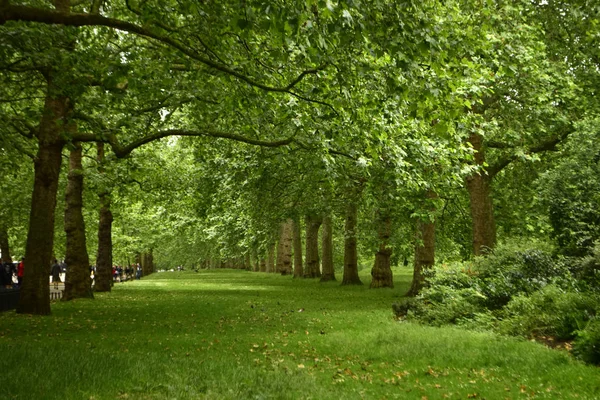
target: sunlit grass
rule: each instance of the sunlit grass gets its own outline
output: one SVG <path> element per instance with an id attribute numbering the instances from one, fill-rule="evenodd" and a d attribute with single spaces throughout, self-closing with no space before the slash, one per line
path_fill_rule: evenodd
<path id="1" fill-rule="evenodd" d="M 20 316 L 10 312 L 0 314 L 0 399 L 280 399 L 397 398 L 401 399 L 484 398 L 490 399 L 563 398 L 595 399 L 600 397 L 600 369 L 577 363 L 566 353 L 548 349 L 536 343 L 449 328 L 435 328 L 396 322 L 390 305 L 408 289 L 410 270 L 395 270 L 396 289 L 368 290 L 368 269 L 361 272 L 365 285 L 360 287 L 341 287 L 335 282 L 322 284 L 315 280 L 294 279 L 270 274 L 228 270 L 157 273 L 142 280 L 116 284 L 112 293 L 96 295 L 96 299 L 53 304 L 53 315 L 49 317 Z"/>

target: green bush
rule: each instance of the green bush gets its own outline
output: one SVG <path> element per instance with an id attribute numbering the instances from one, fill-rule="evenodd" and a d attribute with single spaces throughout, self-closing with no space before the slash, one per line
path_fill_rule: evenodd
<path id="1" fill-rule="evenodd" d="M 428 284 L 411 304 L 408 317 L 430 325 L 439 326 L 449 324 L 455 324 L 459 321 L 471 319 L 478 313 L 485 311 L 485 298 L 479 289 L 479 279 L 472 274 L 465 264 L 457 263 L 435 268 L 434 272 L 428 279 Z"/>
<path id="2" fill-rule="evenodd" d="M 575 332 L 583 326 L 588 321 L 595 316 L 600 308 L 600 301 L 598 297 L 583 293 L 567 292 L 554 285 L 549 285 L 529 296 L 523 295 L 514 297 L 503 310 L 504 318 L 498 323 L 498 330 L 502 333 L 519 336 L 532 337 L 550 336 L 560 340 L 569 340 L 575 338 Z"/>
<path id="3" fill-rule="evenodd" d="M 550 284 L 554 284 L 563 287 L 572 287 L 572 278 L 568 268 L 561 260 L 555 260 L 550 253 L 535 249 L 520 251 L 515 251 L 510 248 L 499 247 L 496 251 L 477 260 L 476 270 L 481 281 L 481 290 L 487 299 L 487 307 L 493 310 L 502 308 L 515 296 L 523 294 L 531 294 Z"/>
<path id="4" fill-rule="evenodd" d="M 588 363 L 600 365 L 600 318 L 596 318 L 589 321 L 587 325 L 584 329 L 577 332 L 577 336 L 574 343 L 573 352 L 577 357 Z"/>
<path id="5" fill-rule="evenodd" d="M 577 258 L 574 257 L 567 259 L 569 269 L 574 277 L 578 282 L 580 287 L 586 290 L 590 290 L 600 292 L 600 243 L 596 243 L 594 247 L 591 255 L 585 257 Z"/>

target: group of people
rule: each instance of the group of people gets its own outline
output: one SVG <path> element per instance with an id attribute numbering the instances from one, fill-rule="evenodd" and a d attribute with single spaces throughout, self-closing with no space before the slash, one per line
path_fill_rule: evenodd
<path id="1" fill-rule="evenodd" d="M 124 268 L 124 269 L 120 266 L 113 266 L 112 271 L 113 281 L 122 282 L 133 278 L 135 272 L 135 279 L 141 279 L 142 273 L 142 267 L 138 262 L 137 264 L 133 264 Z"/>
<path id="2" fill-rule="evenodd" d="M 6 289 L 17 288 L 22 285 L 24 269 L 24 259 L 23 257 L 19 263 L 13 263 L 10 259 L 0 260 L 0 289 Z M 15 275 L 16 277 L 16 283 L 15 280 Z"/>

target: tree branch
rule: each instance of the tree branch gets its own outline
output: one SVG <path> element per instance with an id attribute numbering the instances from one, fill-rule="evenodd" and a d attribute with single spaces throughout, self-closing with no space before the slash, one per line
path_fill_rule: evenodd
<path id="1" fill-rule="evenodd" d="M 127 145 L 122 145 L 116 135 L 112 133 L 104 136 L 103 135 L 79 133 L 73 135 L 73 140 L 83 142 L 103 142 L 109 144 L 118 158 L 122 158 L 128 156 L 132 151 L 141 146 L 146 144 L 166 137 L 173 136 L 210 137 L 227 139 L 258 146 L 265 147 L 281 147 L 289 144 L 294 141 L 294 136 L 278 141 L 265 141 L 248 138 L 241 135 L 226 132 L 206 130 L 207 131 L 197 131 L 173 129 L 161 131 L 155 133 L 141 138 Z"/>
<path id="2" fill-rule="evenodd" d="M 25 6 L 11 5 L 9 0 L 0 0 L 0 26 L 7 21 L 18 21 L 33 22 L 45 24 L 56 24 L 68 26 L 103 26 L 156 40 L 177 50 L 191 58 L 219 71 L 235 77 L 250 85 L 267 91 L 288 93 L 308 75 L 317 73 L 327 68 L 328 63 L 315 68 L 306 70 L 302 72 L 286 86 L 271 86 L 257 81 L 237 71 L 202 56 L 171 37 L 155 32 L 135 24 L 117 19 L 104 17 L 97 14 L 75 13 L 67 13 L 46 9 Z"/>
<path id="3" fill-rule="evenodd" d="M 575 130 L 570 126 L 564 133 L 552 137 L 546 140 L 528 148 L 525 152 L 528 154 L 532 154 L 549 151 L 557 151 L 557 145 L 567 138 Z M 519 157 L 515 154 L 511 154 L 497 161 L 486 169 L 486 170 L 491 179 L 511 163 Z M 504 148 L 510 148 L 508 145 Z"/>

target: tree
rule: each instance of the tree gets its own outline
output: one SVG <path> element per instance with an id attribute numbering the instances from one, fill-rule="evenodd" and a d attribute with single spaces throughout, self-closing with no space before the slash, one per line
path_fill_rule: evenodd
<path id="1" fill-rule="evenodd" d="M 322 273 L 320 281 L 323 282 L 336 280 L 335 275 L 335 271 L 333 261 L 333 238 L 332 221 L 331 216 L 327 215 L 323 217 L 322 224 L 322 244 L 321 248 L 322 254 Z"/>
<path id="2" fill-rule="evenodd" d="M 65 289 L 63 295 L 63 300 L 70 300 L 78 298 L 93 298 L 89 268 L 90 264 L 86 246 L 86 234 L 82 211 L 83 205 L 83 187 L 84 183 L 82 159 L 82 149 L 81 144 L 75 143 L 73 148 L 70 152 L 68 181 L 66 193 L 65 223 L 64 224 L 67 241 L 65 260 L 68 267 L 65 280 Z"/>

